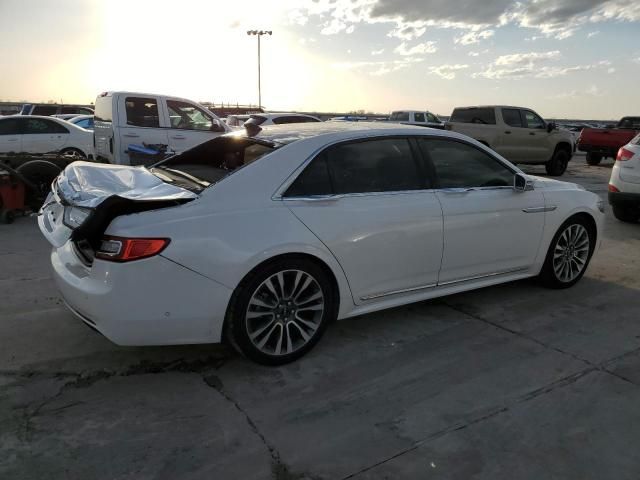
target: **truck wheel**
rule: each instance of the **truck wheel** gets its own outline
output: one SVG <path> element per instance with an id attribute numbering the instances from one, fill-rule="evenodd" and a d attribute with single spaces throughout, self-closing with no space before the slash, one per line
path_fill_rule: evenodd
<path id="1" fill-rule="evenodd" d="M 569 159 L 569 155 L 566 151 L 562 149 L 557 149 L 552 158 L 545 164 L 545 168 L 548 175 L 553 176 L 561 176 L 566 170 L 568 163 Z"/>
<path id="2" fill-rule="evenodd" d="M 629 223 L 633 223 L 637 222 L 640 217 L 640 213 L 636 210 L 619 206 L 613 205 L 612 208 L 615 217 L 619 220 L 623 222 Z"/>
<path id="3" fill-rule="evenodd" d="M 602 159 L 602 155 L 591 152 L 586 153 L 586 161 L 588 165 L 592 165 L 594 166 L 600 164 L 600 163 Z"/>

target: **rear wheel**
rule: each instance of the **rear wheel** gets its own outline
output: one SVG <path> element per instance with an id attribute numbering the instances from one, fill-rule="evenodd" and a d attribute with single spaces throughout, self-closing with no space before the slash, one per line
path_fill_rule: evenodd
<path id="1" fill-rule="evenodd" d="M 586 155 L 586 161 L 588 165 L 590 165 L 594 166 L 600 164 L 603 155 L 595 153 L 589 151 Z"/>
<path id="2" fill-rule="evenodd" d="M 558 289 L 567 288 L 578 282 L 586 270 L 595 246 L 596 234 L 591 224 L 582 217 L 577 216 L 571 218 L 562 224 L 552 241 L 539 277 L 545 286 Z"/>
<path id="3" fill-rule="evenodd" d="M 291 362 L 302 356 L 317 343 L 329 322 L 335 318 L 336 314 L 334 294 L 331 282 L 322 268 L 312 261 L 300 258 L 285 258 L 266 265 L 249 275 L 238 287 L 232 298 L 226 321 L 226 335 L 234 347 L 250 359 L 259 363 L 269 365 L 279 365 Z"/>
<path id="4" fill-rule="evenodd" d="M 612 208 L 615 217 L 619 220 L 623 222 L 629 223 L 633 223 L 637 222 L 640 217 L 640 213 L 638 209 L 632 209 L 628 207 L 624 207 L 613 205 Z"/>
<path id="5" fill-rule="evenodd" d="M 553 176 L 561 176 L 566 170 L 568 163 L 570 157 L 566 150 L 559 149 L 555 151 L 555 152 L 552 158 L 545 164 L 545 168 L 548 175 Z"/>

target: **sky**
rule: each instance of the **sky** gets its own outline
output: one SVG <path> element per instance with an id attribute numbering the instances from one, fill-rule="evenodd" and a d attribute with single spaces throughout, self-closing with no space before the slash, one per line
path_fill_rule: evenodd
<path id="1" fill-rule="evenodd" d="M 0 0 L 0 101 L 61 101 L 67 103 L 91 103 L 100 92 L 120 90 L 175 95 L 198 101 L 257 103 L 257 38 L 246 33 L 250 29 L 272 30 L 274 35 L 262 37 L 262 103 L 267 109 L 329 112 L 366 111 L 385 113 L 398 109 L 426 109 L 447 116 L 456 105 L 505 104 L 531 107 L 547 118 L 616 119 L 624 115 L 640 115 L 640 0 L 172 0 Z"/>

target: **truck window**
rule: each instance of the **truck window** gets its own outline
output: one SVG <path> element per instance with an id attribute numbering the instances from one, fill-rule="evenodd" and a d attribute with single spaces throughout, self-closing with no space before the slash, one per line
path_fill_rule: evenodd
<path id="1" fill-rule="evenodd" d="M 449 122 L 468 123 L 496 125 L 495 111 L 494 108 L 477 108 L 458 108 L 454 110 Z"/>
<path id="2" fill-rule="evenodd" d="M 99 121 L 108 122 L 112 122 L 112 103 L 113 97 L 109 96 L 101 96 L 96 99 L 95 106 L 95 120 Z"/>
<path id="3" fill-rule="evenodd" d="M 532 111 L 524 110 L 522 112 L 524 119 L 526 128 L 533 129 L 544 129 L 546 127 L 544 120 Z"/>
<path id="4" fill-rule="evenodd" d="M 399 111 L 397 112 L 392 112 L 390 119 L 392 121 L 409 121 L 409 112 L 405 112 Z"/>
<path id="5" fill-rule="evenodd" d="M 417 122 L 425 122 L 425 117 L 424 113 L 420 112 L 415 112 L 414 115 L 414 121 Z"/>
<path id="6" fill-rule="evenodd" d="M 131 97 L 127 97 L 125 100 L 125 107 L 126 111 L 127 125 L 132 126 L 159 128 L 159 115 L 158 111 L 157 100 L 153 98 Z"/>
<path id="7" fill-rule="evenodd" d="M 431 123 L 441 123 L 439 119 L 436 116 L 429 112 L 427 112 L 427 121 Z"/>
<path id="8" fill-rule="evenodd" d="M 46 116 L 55 115 L 57 112 L 58 108 L 57 106 L 43 105 L 36 105 L 33 110 L 31 114 L 34 115 L 41 115 Z"/>
<path id="9" fill-rule="evenodd" d="M 171 128 L 194 130 L 202 130 L 207 131 L 211 130 L 213 123 L 212 118 L 203 111 L 192 104 L 184 102 L 171 100 L 167 100 L 167 105 L 169 113 Z"/>
<path id="10" fill-rule="evenodd" d="M 640 129 L 640 117 L 625 117 L 623 118 L 622 118 L 618 125 L 618 128 L 631 129 Z"/>
<path id="11" fill-rule="evenodd" d="M 508 125 L 514 127 L 522 128 L 523 127 L 521 115 L 519 109 L 503 108 L 502 110 L 502 114 L 504 122 Z"/>

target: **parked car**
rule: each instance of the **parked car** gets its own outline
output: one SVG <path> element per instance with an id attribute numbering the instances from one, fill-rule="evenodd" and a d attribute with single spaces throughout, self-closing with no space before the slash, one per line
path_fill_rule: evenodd
<path id="1" fill-rule="evenodd" d="M 248 114 L 246 115 L 230 115 L 226 117 L 225 121 L 228 126 L 234 128 L 241 128 L 245 121 L 249 119 L 250 115 Z"/>
<path id="2" fill-rule="evenodd" d="M 619 149 L 609 182 L 608 195 L 609 202 L 612 206 L 614 216 L 618 219 L 624 222 L 637 222 L 640 218 L 640 133 L 630 141 L 630 142 Z"/>
<path id="3" fill-rule="evenodd" d="M 221 119 L 204 107 L 190 100 L 162 95 L 127 92 L 105 92 L 98 96 L 95 103 L 94 133 L 97 158 L 109 163 L 129 165 L 137 161 L 135 156 L 129 154 L 129 146 L 147 144 L 166 147 L 167 151 L 180 153 L 194 146 L 231 130 Z"/>
<path id="4" fill-rule="evenodd" d="M 488 146 L 510 161 L 517 164 L 544 164 L 548 175 L 559 176 L 564 173 L 573 154 L 574 146 L 570 132 L 558 129 L 553 122 L 546 122 L 534 111 L 526 108 L 507 106 L 480 106 L 455 108 L 445 128 L 465 134 Z"/>
<path id="5" fill-rule="evenodd" d="M 616 126 L 604 128 L 586 128 L 582 130 L 578 141 L 577 148 L 581 151 L 586 152 L 586 160 L 589 165 L 598 165 L 603 158 L 614 157 L 622 146 L 629 143 L 640 131 L 640 117 L 623 117 Z"/>
<path id="6" fill-rule="evenodd" d="M 67 120 L 69 122 L 75 125 L 88 130 L 94 130 L 94 115 L 79 115 L 71 118 Z"/>
<path id="7" fill-rule="evenodd" d="M 65 114 L 73 114 L 77 115 L 84 114 L 93 114 L 94 112 L 93 108 L 87 106 L 77 105 L 55 104 L 24 104 L 20 112 L 21 115 L 34 115 L 49 116 Z"/>
<path id="8" fill-rule="evenodd" d="M 604 205 L 597 195 L 574 184 L 528 176 L 492 150 L 467 136 L 445 131 L 380 123 L 323 122 L 280 126 L 242 130 L 209 141 L 150 168 L 73 163 L 53 183 L 54 190 L 38 218 L 41 231 L 54 247 L 51 257 L 55 279 L 68 306 L 85 322 L 119 345 L 147 345 L 218 342 L 225 338 L 251 359 L 271 365 L 292 361 L 311 349 L 331 321 L 512 280 L 538 276 L 550 288 L 572 287 L 582 276 L 600 239 Z"/>
<path id="9" fill-rule="evenodd" d="M 58 118 L 46 116 L 24 116 L 14 115 L 0 118 L 0 153 L 30 153 L 34 154 L 58 152 L 63 155 L 74 156 L 80 158 L 88 158 L 93 157 L 93 136 L 91 132 Z"/>
<path id="10" fill-rule="evenodd" d="M 412 110 L 403 110 L 401 111 L 393 111 L 390 116 L 388 121 L 390 122 L 434 128 L 444 129 L 444 125 L 436 115 L 428 111 Z"/>
<path id="11" fill-rule="evenodd" d="M 298 123 L 321 122 L 319 118 L 310 115 L 294 113 L 263 113 L 261 114 L 251 114 L 249 119 L 244 123 L 246 124 L 258 126 L 264 126 L 282 124 Z"/>

